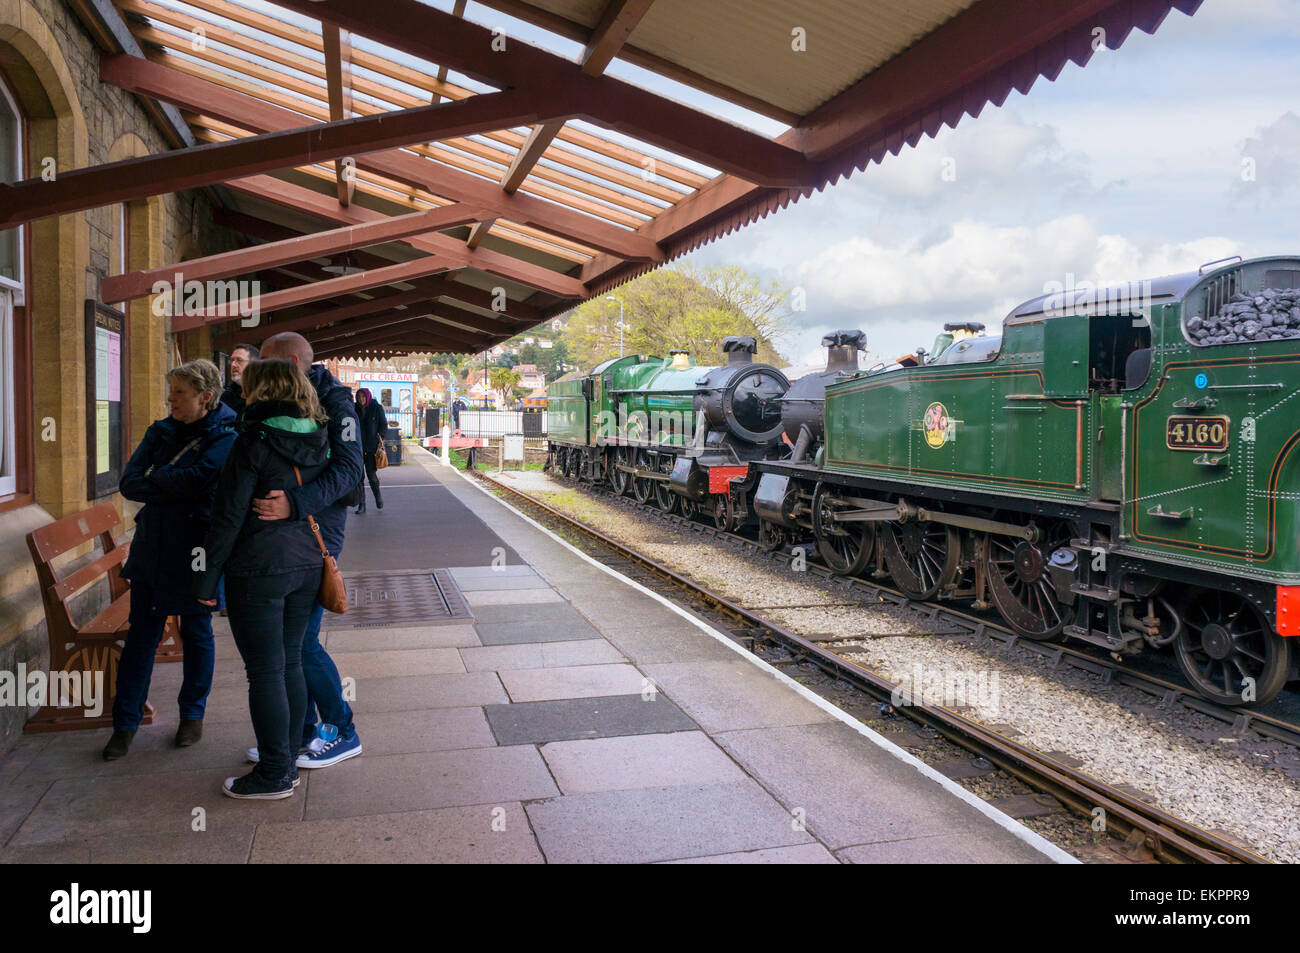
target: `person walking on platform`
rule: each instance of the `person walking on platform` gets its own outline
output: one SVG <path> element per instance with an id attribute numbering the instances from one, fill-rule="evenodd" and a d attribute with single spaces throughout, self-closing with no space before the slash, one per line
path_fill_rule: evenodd
<path id="1" fill-rule="evenodd" d="M 315 390 L 296 364 L 283 360 L 261 360 L 250 363 L 244 373 L 246 405 L 243 426 L 221 474 L 210 527 L 205 540 L 206 565 L 194 581 L 195 597 L 214 606 L 218 580 L 224 572 L 231 630 L 245 664 L 249 685 L 249 707 L 260 754 L 259 763 L 247 776 L 226 778 L 222 791 L 234 798 L 278 799 L 291 796 L 297 780 L 298 743 L 308 704 L 301 660 L 302 640 L 317 601 L 322 578 L 322 553 L 307 519 L 264 521 L 252 514 L 253 498 L 268 491 L 310 486 L 326 469 L 329 458 L 329 435 Z"/>
<path id="2" fill-rule="evenodd" d="M 235 438 L 235 413 L 219 401 L 220 373 L 211 361 L 195 360 L 168 371 L 170 416 L 152 423 L 124 468 L 119 487 L 125 499 L 145 504 L 136 516 L 136 528 L 121 576 L 131 581 L 129 630 L 117 667 L 112 736 L 103 750 L 103 759 L 112 761 L 126 755 L 144 715 L 157 647 L 169 616 L 178 615 L 183 649 L 183 678 L 178 698 L 180 721 L 174 742 L 179 748 L 193 745 L 201 738 L 206 699 L 212 684 L 215 654 L 210 608 L 192 597 L 192 563 L 207 531 L 217 479 Z"/>
<path id="3" fill-rule="evenodd" d="M 383 406 L 374 400 L 368 388 L 360 388 L 356 396 L 356 405 L 361 427 L 361 437 L 363 457 L 366 476 L 374 496 L 376 509 L 383 509 L 383 504 L 376 462 L 377 451 L 382 445 L 389 426 Z M 356 514 L 363 514 L 367 511 L 363 486 L 361 503 L 356 510 Z"/>
<path id="4" fill-rule="evenodd" d="M 262 343 L 261 358 L 290 360 L 306 373 L 328 418 L 330 457 L 326 470 L 311 484 L 274 491 L 253 500 L 254 513 L 262 520 L 300 520 L 314 514 L 329 553 L 338 560 L 342 548 L 349 506 L 356 505 L 356 492 L 364 492 L 360 426 L 350 391 L 322 365 L 313 364 L 312 346 L 301 334 L 280 331 Z M 302 665 L 309 698 L 302 730 L 302 750 L 296 763 L 299 768 L 321 768 L 360 754 L 362 750 L 350 707 L 343 697 L 341 679 L 335 664 L 320 644 L 319 635 L 324 609 L 318 600 L 308 622 L 302 645 Z M 260 751 L 254 747 L 247 752 L 250 760 L 259 761 Z M 318 736 L 317 709 L 321 718 Z"/>
<path id="5" fill-rule="evenodd" d="M 221 395 L 221 401 L 238 415 L 242 415 L 245 407 L 245 399 L 242 391 L 241 378 L 243 371 L 250 362 L 259 359 L 259 350 L 254 344 L 238 344 L 232 349 L 229 360 L 229 382 Z"/>

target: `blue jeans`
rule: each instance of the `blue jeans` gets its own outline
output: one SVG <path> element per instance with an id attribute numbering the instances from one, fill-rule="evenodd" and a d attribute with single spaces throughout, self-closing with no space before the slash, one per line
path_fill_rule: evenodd
<path id="1" fill-rule="evenodd" d="M 355 730 L 352 710 L 342 696 L 341 678 L 335 665 L 320 643 L 319 636 L 324 607 L 316 601 L 306 629 L 302 645 L 302 666 L 308 693 L 302 741 L 305 747 L 316 735 L 316 712 L 318 708 L 321 721 L 336 726 L 341 738 L 351 737 Z"/>
<path id="2" fill-rule="evenodd" d="M 149 585 L 136 582 L 130 589 L 130 629 L 118 663 L 113 718 L 114 730 L 135 731 L 139 729 L 149 692 L 156 650 L 164 634 L 167 616 L 151 612 L 152 594 Z M 180 635 L 183 647 L 183 681 L 177 698 L 181 720 L 203 720 L 206 700 L 212 685 L 215 655 L 211 615 L 205 612 L 180 615 Z"/>
<path id="3" fill-rule="evenodd" d="M 314 608 L 321 577 L 320 567 L 256 577 L 227 576 L 228 617 L 234 639 L 244 661 L 249 683 L 249 708 L 258 745 L 260 761 L 257 771 L 269 781 L 277 781 L 288 774 L 299 751 L 294 727 L 303 723 L 308 702 L 301 655 L 303 638 Z"/>

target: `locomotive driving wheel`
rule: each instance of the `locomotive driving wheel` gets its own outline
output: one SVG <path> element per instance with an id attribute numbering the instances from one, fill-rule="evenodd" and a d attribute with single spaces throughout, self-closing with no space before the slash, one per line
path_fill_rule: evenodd
<path id="1" fill-rule="evenodd" d="M 1277 635 L 1254 604 L 1235 594 L 1215 590 L 1202 593 L 1193 599 L 1184 613 L 1183 626 L 1174 644 L 1175 656 L 1184 676 L 1199 693 L 1222 705 L 1235 706 L 1265 703 L 1275 697 L 1284 687 L 1289 671 L 1291 649 L 1287 640 Z"/>
<path id="2" fill-rule="evenodd" d="M 836 513 L 851 506 L 838 498 L 830 487 L 820 483 L 815 490 L 812 505 L 813 531 L 821 557 L 835 573 L 850 576 L 858 575 L 866 568 L 875 550 L 876 535 L 872 524 L 864 522 L 835 522 Z"/>
<path id="3" fill-rule="evenodd" d="M 988 535 L 986 567 L 990 595 L 995 605 L 1010 627 L 1019 634 L 1036 641 L 1051 641 L 1059 636 L 1069 617 L 1069 611 L 1059 600 L 1047 571 L 1048 560 L 1055 549 L 1068 542 L 1070 534 L 1067 526 L 1053 528 L 1039 543 L 992 534 Z"/>
<path id="4" fill-rule="evenodd" d="M 721 531 L 729 531 L 732 527 L 734 510 L 728 493 L 721 493 L 713 495 L 707 506 L 715 527 Z"/>
<path id="5" fill-rule="evenodd" d="M 575 448 L 571 448 L 565 451 L 562 466 L 564 476 L 569 479 L 576 479 L 581 467 L 581 453 Z"/>
<path id="6" fill-rule="evenodd" d="M 679 505 L 680 511 L 680 515 L 689 520 L 693 520 L 698 515 L 699 507 L 696 502 L 687 498 L 683 497 Z"/>
<path id="7" fill-rule="evenodd" d="M 759 547 L 766 552 L 773 552 L 779 549 L 785 544 L 787 536 L 787 528 L 763 519 L 759 520 Z"/>
<path id="8" fill-rule="evenodd" d="M 568 448 L 560 446 L 556 448 L 554 452 L 554 468 L 562 475 L 567 475 L 567 468 Z"/>
<path id="9" fill-rule="evenodd" d="M 654 489 L 654 481 L 647 478 L 631 476 L 633 494 L 638 503 L 645 504 L 650 500 Z M 634 450 L 630 462 L 636 468 L 647 470 L 651 468 L 647 452 L 643 450 Z"/>
<path id="10" fill-rule="evenodd" d="M 882 528 L 885 561 L 895 585 L 908 597 L 917 600 L 931 600 L 956 578 L 960 554 L 960 536 L 954 527 L 931 521 L 921 522 L 911 521 L 906 523 L 888 522 Z"/>
<path id="11" fill-rule="evenodd" d="M 655 500 L 659 508 L 665 512 L 670 513 L 676 512 L 681 497 L 671 489 L 671 484 L 666 480 L 654 482 L 654 492 Z M 673 468 L 674 458 L 668 455 L 661 455 L 655 468 L 659 473 L 670 474 Z"/>
<path id="12" fill-rule="evenodd" d="M 627 492 L 629 481 L 629 474 L 618 467 L 627 464 L 627 451 L 621 448 L 614 450 L 609 469 L 609 482 L 616 496 L 622 496 Z"/>

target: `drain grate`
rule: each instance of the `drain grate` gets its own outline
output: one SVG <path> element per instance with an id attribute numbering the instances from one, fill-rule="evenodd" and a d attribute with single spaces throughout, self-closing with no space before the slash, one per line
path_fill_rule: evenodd
<path id="1" fill-rule="evenodd" d="M 326 614 L 339 621 L 326 623 L 352 627 L 380 627 L 414 623 L 427 623 L 470 618 L 470 613 L 463 597 L 446 569 L 397 572 L 368 572 L 348 573 L 344 576 L 348 591 L 349 611 L 341 616 Z"/>

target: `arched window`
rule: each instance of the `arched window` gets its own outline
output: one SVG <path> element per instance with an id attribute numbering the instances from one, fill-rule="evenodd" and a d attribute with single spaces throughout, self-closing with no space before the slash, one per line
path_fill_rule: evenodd
<path id="1" fill-rule="evenodd" d="M 17 412 L 15 334 L 15 309 L 24 306 L 23 226 L 17 226 L 0 232 L 0 498 L 16 492 L 17 448 L 16 432 Z M 0 182 L 10 183 L 24 178 L 24 122 L 13 95 L 0 75 Z"/>

